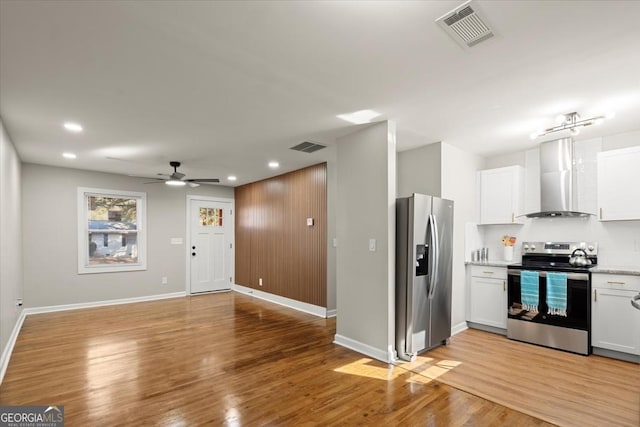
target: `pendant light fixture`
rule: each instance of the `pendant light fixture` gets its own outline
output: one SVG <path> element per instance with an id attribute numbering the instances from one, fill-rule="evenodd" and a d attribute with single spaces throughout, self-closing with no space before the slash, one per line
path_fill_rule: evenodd
<path id="1" fill-rule="evenodd" d="M 559 125 L 534 132 L 530 135 L 531 139 L 535 139 L 538 137 L 546 135 L 555 132 L 569 130 L 573 136 L 580 133 L 580 128 L 596 124 L 601 124 L 605 119 L 613 117 L 613 114 L 601 115 L 586 119 L 581 119 L 580 115 L 576 112 L 573 112 L 557 116 L 556 121 Z"/>

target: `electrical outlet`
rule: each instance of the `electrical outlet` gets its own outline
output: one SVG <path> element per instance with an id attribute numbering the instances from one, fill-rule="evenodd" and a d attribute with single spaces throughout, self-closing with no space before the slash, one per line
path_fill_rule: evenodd
<path id="1" fill-rule="evenodd" d="M 22 307 L 23 303 L 23 300 L 20 298 L 21 299 L 17 299 L 16 302 L 16 307 Z"/>
<path id="2" fill-rule="evenodd" d="M 263 286 L 263 282 L 262 278 L 259 278 L 259 286 Z"/>
<path id="3" fill-rule="evenodd" d="M 168 283 L 168 278 L 166 277 L 162 277 L 161 282 L 162 285 L 167 285 Z"/>

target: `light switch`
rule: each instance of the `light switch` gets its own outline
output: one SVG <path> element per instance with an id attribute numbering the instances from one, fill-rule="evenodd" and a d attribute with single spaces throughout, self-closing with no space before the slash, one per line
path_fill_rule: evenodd
<path id="1" fill-rule="evenodd" d="M 332 245 L 335 249 L 338 245 L 338 243 L 337 238 L 333 238 L 332 243 Z"/>
<path id="2" fill-rule="evenodd" d="M 306 219 L 307 225 L 308 226 L 313 226 L 314 224 L 314 219 L 312 218 L 308 218 Z"/>
<path id="3" fill-rule="evenodd" d="M 369 239 L 369 251 L 374 252 L 376 251 L 376 239 Z"/>

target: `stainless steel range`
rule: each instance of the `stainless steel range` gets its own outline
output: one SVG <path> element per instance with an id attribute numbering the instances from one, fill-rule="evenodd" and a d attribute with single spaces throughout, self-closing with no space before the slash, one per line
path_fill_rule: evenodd
<path id="1" fill-rule="evenodd" d="M 591 317 L 591 268 L 597 265 L 597 242 L 524 242 L 522 248 L 522 263 L 508 265 L 508 307 L 507 334 L 508 338 L 586 355 L 591 353 L 590 333 Z"/>

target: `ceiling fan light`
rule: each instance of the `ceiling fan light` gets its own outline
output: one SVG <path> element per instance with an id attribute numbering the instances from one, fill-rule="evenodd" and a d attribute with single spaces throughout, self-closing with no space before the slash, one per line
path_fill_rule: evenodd
<path id="1" fill-rule="evenodd" d="M 165 181 L 165 184 L 171 186 L 185 186 L 186 184 L 184 181 L 172 179 L 170 180 Z"/>

